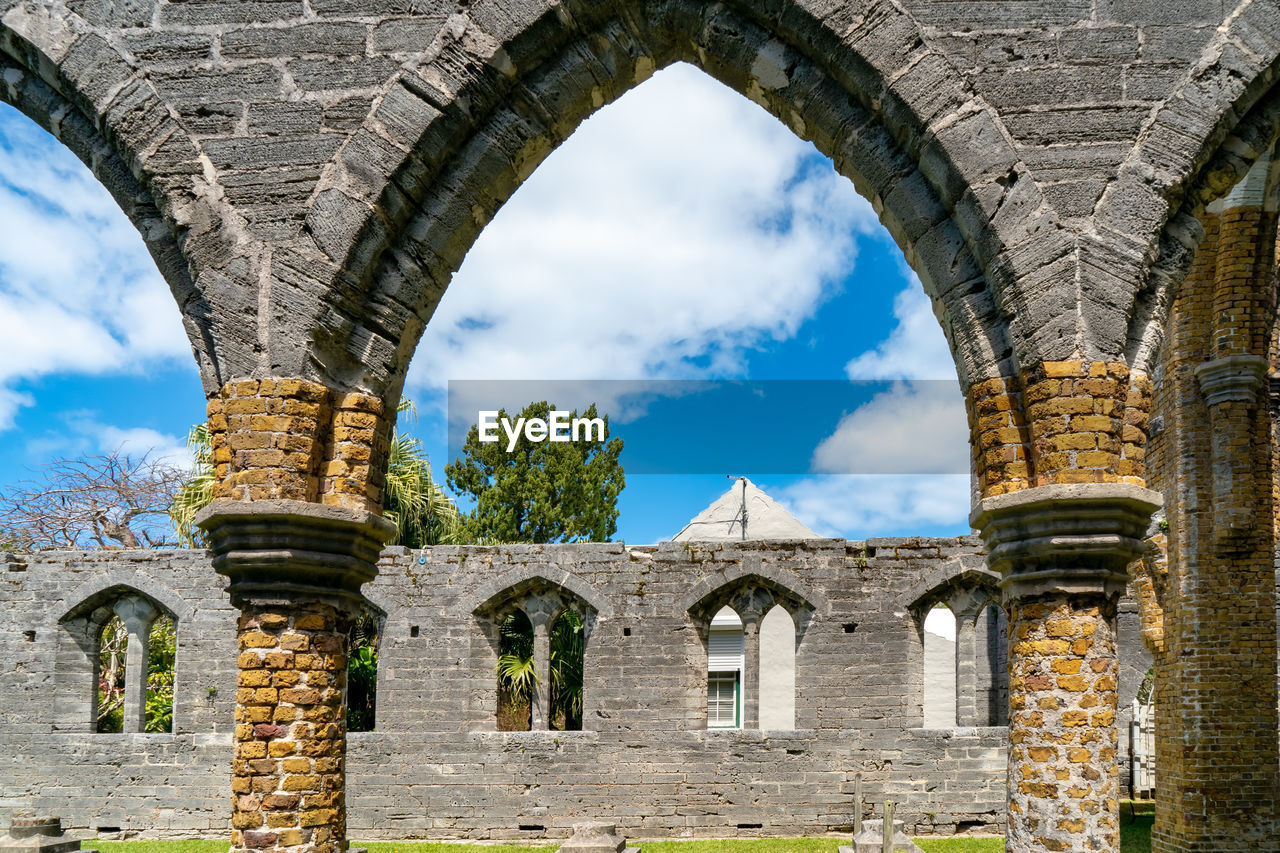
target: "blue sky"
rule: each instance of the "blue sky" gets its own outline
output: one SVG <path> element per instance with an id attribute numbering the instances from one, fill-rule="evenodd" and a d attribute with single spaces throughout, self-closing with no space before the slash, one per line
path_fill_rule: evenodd
<path id="1" fill-rule="evenodd" d="M 955 379 L 955 372 L 927 298 L 872 209 L 817 151 L 757 106 L 686 65 L 666 69 L 590 119 L 534 173 L 482 233 L 439 306 L 410 368 L 407 392 L 418 403 L 418 418 L 405 426 L 424 440 L 440 480 L 447 457 L 445 390 L 450 380 L 830 380 Z M 0 485 L 15 481 L 51 458 L 125 448 L 180 456 L 185 431 L 203 416 L 203 395 L 175 305 L 135 231 L 75 156 L 14 111 L 0 104 L 0 353 L 0 426 L 10 451 L 0 459 Z M 968 450 L 959 392 L 936 391 L 941 385 L 883 382 L 830 410 L 830 429 L 776 427 L 771 434 L 799 470 L 744 470 L 691 474 L 627 474 L 617 538 L 640 544 L 667 538 L 728 487 L 724 474 L 748 475 L 815 531 L 849 537 L 967 533 L 968 479 L 962 472 Z M 715 428 L 732 431 L 744 413 L 727 405 Z M 653 458 L 654 448 L 637 428 L 630 453 Z"/>

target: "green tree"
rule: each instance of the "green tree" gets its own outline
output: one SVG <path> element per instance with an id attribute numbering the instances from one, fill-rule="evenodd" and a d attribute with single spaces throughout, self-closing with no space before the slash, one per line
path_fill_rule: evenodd
<path id="1" fill-rule="evenodd" d="M 499 441 L 481 443 L 477 426 L 470 428 L 460 458 L 445 467 L 449 488 L 475 498 L 476 508 L 463 519 L 464 540 L 521 543 L 607 541 L 616 532 L 617 499 L 626 482 L 619 459 L 623 444 L 621 438 L 608 438 L 608 417 L 604 416 L 605 438 L 564 442 L 531 441 L 521 432 L 511 453 L 501 428 Z M 546 419 L 555 407 L 544 401 L 529 404 L 517 417 Z M 591 419 L 599 417 L 594 403 L 580 416 Z M 497 418 L 517 422 L 504 409 Z M 575 410 L 569 419 L 580 417 Z"/>

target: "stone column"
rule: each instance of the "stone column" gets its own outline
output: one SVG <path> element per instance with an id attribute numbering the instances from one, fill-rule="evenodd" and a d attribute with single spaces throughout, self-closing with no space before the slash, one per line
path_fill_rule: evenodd
<path id="1" fill-rule="evenodd" d="M 758 730 L 760 726 L 760 655 L 759 626 L 761 614 L 756 609 L 742 613 L 744 636 L 744 670 L 742 674 L 743 696 L 743 730 Z"/>
<path id="2" fill-rule="evenodd" d="M 971 727 L 979 725 L 976 690 L 977 672 L 976 614 L 971 612 L 955 612 L 956 628 L 955 665 L 956 691 L 956 725 L 960 727 Z"/>
<path id="3" fill-rule="evenodd" d="M 1126 565 L 1141 553 L 1150 516 L 1160 503 L 1160 495 L 1132 484 L 1044 485 L 983 500 L 971 519 L 988 545 L 990 566 L 1000 573 L 1010 624 L 1009 677 L 1010 700 L 1008 785 L 1009 811 L 1006 849 L 1012 853 L 1042 853 L 1046 851 L 1119 851 L 1117 691 L 1116 603 L 1126 584 Z"/>
<path id="4" fill-rule="evenodd" d="M 550 660 L 550 638 L 549 621 L 544 614 L 539 613 L 531 619 L 533 627 L 533 659 L 536 677 L 531 696 L 531 717 L 530 730 L 543 731 L 549 730 L 551 673 Z"/>
<path id="5" fill-rule="evenodd" d="M 374 578 L 381 546 L 395 529 L 390 523 L 366 511 L 289 500 L 215 501 L 196 520 L 208 532 L 215 570 L 229 578 L 232 603 L 242 610 L 238 624 L 238 684 L 235 715 L 235 753 L 232 766 L 232 853 L 335 853 L 346 850 L 345 787 L 347 629 L 362 603 L 360 585 Z"/>
<path id="6" fill-rule="evenodd" d="M 158 612 L 150 602 L 136 597 L 128 597 L 115 602 L 114 611 L 124 625 L 127 635 L 125 670 L 125 688 L 122 732 L 129 733 L 145 731 L 145 709 L 149 662 L 149 634 Z"/>

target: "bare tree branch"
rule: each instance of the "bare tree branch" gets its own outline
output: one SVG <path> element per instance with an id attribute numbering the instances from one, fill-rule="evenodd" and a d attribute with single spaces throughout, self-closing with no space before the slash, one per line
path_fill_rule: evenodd
<path id="1" fill-rule="evenodd" d="M 44 470 L 42 479 L 21 482 L 0 494 L 0 545 L 15 548 L 149 548 L 170 547 L 176 545 L 168 512 L 180 487 L 190 473 L 179 467 L 150 457 L 150 452 L 136 459 L 118 449 L 108 454 L 52 461 Z"/>

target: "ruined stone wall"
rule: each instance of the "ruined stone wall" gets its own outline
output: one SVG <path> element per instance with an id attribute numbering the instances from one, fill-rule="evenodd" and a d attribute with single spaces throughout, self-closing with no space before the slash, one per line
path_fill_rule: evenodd
<path id="1" fill-rule="evenodd" d="M 870 801 L 892 796 L 914 832 L 1002 829 L 1006 732 L 1003 727 L 922 729 L 923 653 L 918 610 L 965 576 L 986 584 L 978 542 L 966 538 L 632 547 L 623 544 L 389 549 L 367 594 L 382 621 L 376 731 L 348 736 L 347 794 L 349 831 L 354 838 L 565 837 L 573 819 L 607 817 L 633 836 L 798 835 L 838 830 L 851 824 L 852 774 L 862 772 Z M 226 788 L 232 756 L 236 615 L 204 552 L 42 553 L 10 558 L 0 586 L 0 652 L 11 664 L 0 677 L 0 821 L 21 807 L 60 815 L 71 826 L 162 836 L 225 834 L 231 814 Z M 178 651 L 173 734 L 97 734 L 57 721 L 81 719 L 92 681 L 77 672 L 87 653 L 69 640 L 60 618 L 128 586 L 149 596 L 178 618 Z M 586 609 L 585 720 L 582 732 L 496 732 L 496 623 L 524 591 L 549 589 Z M 706 612 L 762 594 L 787 604 L 797 614 L 796 730 L 782 732 L 706 730 Z M 1137 688 L 1123 685 L 1122 708 Z"/>

